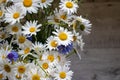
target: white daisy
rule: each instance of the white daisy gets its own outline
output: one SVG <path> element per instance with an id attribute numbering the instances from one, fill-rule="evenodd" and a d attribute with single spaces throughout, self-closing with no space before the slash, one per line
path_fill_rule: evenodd
<path id="1" fill-rule="evenodd" d="M 60 10 L 61 10 L 65 12 L 67 12 L 67 14 L 70 14 L 78 12 L 77 11 L 78 6 L 77 3 L 73 2 L 75 1 L 69 0 L 61 0 L 60 5 L 59 4 Z"/>
<path id="2" fill-rule="evenodd" d="M 19 23 L 21 18 L 22 19 L 23 19 L 25 15 L 24 14 L 23 10 L 19 7 L 14 5 L 11 6 L 6 8 L 5 16 L 4 21 L 11 24 L 11 25 L 16 23 L 17 21 Z"/>
<path id="3" fill-rule="evenodd" d="M 29 70 L 29 64 L 28 64 L 21 62 L 17 62 L 15 65 L 14 72 L 15 70 L 16 79 L 20 79 L 18 78 L 22 79 L 24 76 L 25 75 L 26 75 Z"/>
<path id="4" fill-rule="evenodd" d="M 43 53 L 46 49 L 44 45 L 42 43 L 35 41 L 36 42 L 32 44 L 32 48 L 37 54 L 41 54 L 42 51 Z"/>
<path id="5" fill-rule="evenodd" d="M 57 31 L 52 33 L 55 34 L 55 37 L 58 43 L 58 45 L 65 45 L 66 46 L 71 43 L 73 34 L 71 33 L 73 32 L 68 31 L 68 30 L 61 27 L 59 28 L 61 29 L 57 29 L 55 30 Z"/>
<path id="6" fill-rule="evenodd" d="M 53 1 L 54 0 L 40 0 L 39 4 L 39 8 L 40 6 L 43 10 L 43 8 L 48 8 L 46 7 L 50 6 Z"/>
<path id="7" fill-rule="evenodd" d="M 6 31 L 10 34 L 14 35 L 15 34 L 19 34 L 21 31 L 21 26 L 23 26 L 19 23 L 14 23 L 16 24 L 6 26 Z"/>
<path id="8" fill-rule="evenodd" d="M 27 37 L 22 34 L 18 34 L 17 37 L 16 39 L 15 37 L 15 41 L 14 39 L 13 43 L 18 43 L 16 44 L 20 46 L 18 47 L 24 49 L 26 47 L 32 46 L 32 42 L 27 39 Z"/>
<path id="9" fill-rule="evenodd" d="M 89 34 L 91 30 L 91 26 L 92 28 L 91 24 L 92 25 L 89 20 L 86 19 L 81 16 L 77 16 L 73 18 L 75 18 L 75 21 L 78 21 L 74 24 L 76 24 L 76 28 L 80 28 L 81 32 L 81 33 L 85 34 Z"/>
<path id="10" fill-rule="evenodd" d="M 56 67 L 57 67 L 57 69 L 54 75 L 54 80 L 71 80 L 72 78 L 73 73 L 71 70 L 70 71 L 68 66 L 62 66 L 58 64 Z"/>
<path id="11" fill-rule="evenodd" d="M 23 13 L 24 11 L 27 15 L 27 11 L 29 13 L 37 13 L 37 12 L 39 5 L 38 4 L 39 0 L 14 0 L 14 2 L 13 0 L 14 4 L 22 8 L 23 9 Z"/>
<path id="12" fill-rule="evenodd" d="M 46 44 L 46 48 L 50 50 L 51 51 L 52 50 L 56 50 L 58 45 L 58 43 L 56 39 L 52 36 L 51 36 L 47 38 Z"/>
<path id="13" fill-rule="evenodd" d="M 22 33 L 25 35 L 29 36 L 36 35 L 36 33 L 40 31 L 40 29 L 39 29 L 42 25 L 41 24 L 37 24 L 37 21 L 35 21 L 31 22 L 33 21 L 28 22 L 28 20 L 24 26 L 22 26 L 23 30 Z"/>

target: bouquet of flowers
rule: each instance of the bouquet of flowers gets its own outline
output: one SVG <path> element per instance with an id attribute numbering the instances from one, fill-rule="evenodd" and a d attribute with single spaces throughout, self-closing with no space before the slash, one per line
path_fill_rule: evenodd
<path id="1" fill-rule="evenodd" d="M 86 35 L 84 34 L 89 34 L 91 30 L 91 25 L 90 21 L 82 17 L 81 15 L 79 16 L 76 14 L 79 7 L 78 4 L 79 0 L 25 0 L 0 0 L 0 80 L 53 80 L 71 80 L 73 75 L 73 71 L 70 70 L 70 62 L 68 59 L 71 54 L 76 53 L 80 59 L 80 56 L 79 51 L 82 51 L 83 49 L 84 44 L 82 36 Z M 78 52 L 78 48 L 80 48 L 79 50 Z"/>

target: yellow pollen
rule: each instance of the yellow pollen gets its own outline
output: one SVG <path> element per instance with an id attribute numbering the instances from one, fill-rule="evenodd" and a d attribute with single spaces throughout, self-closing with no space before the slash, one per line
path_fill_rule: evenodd
<path id="1" fill-rule="evenodd" d="M 77 39 L 77 37 L 75 36 L 73 36 L 73 41 L 76 41 Z"/>
<path id="2" fill-rule="evenodd" d="M 66 78 L 66 73 L 64 72 L 60 72 L 59 75 L 60 78 L 62 79 Z"/>
<path id="3" fill-rule="evenodd" d="M 46 2 L 46 0 L 41 0 L 42 3 Z"/>
<path id="4" fill-rule="evenodd" d="M 61 19 L 66 20 L 67 16 L 64 14 L 60 16 Z"/>
<path id="5" fill-rule="evenodd" d="M 25 72 L 26 68 L 25 66 L 19 66 L 18 68 L 18 72 L 21 74 L 23 74 Z"/>
<path id="6" fill-rule="evenodd" d="M 21 44 L 25 42 L 26 38 L 24 36 L 20 36 L 18 40 L 20 42 L 18 43 L 22 43 Z"/>
<path id="7" fill-rule="evenodd" d="M 11 69 L 10 66 L 6 64 L 5 66 L 4 64 L 4 70 L 9 73 L 10 71 L 11 73 Z"/>
<path id="8" fill-rule="evenodd" d="M 30 48 L 26 48 L 24 51 L 24 54 L 26 54 L 30 52 Z"/>
<path id="9" fill-rule="evenodd" d="M 66 7 L 68 8 L 72 8 L 73 7 L 73 3 L 69 1 L 66 3 Z"/>
<path id="10" fill-rule="evenodd" d="M 3 14 L 2 10 L 0 10 L 0 16 L 4 15 Z"/>
<path id="11" fill-rule="evenodd" d="M 16 79 L 21 79 L 21 76 L 17 75 L 16 76 L 15 75 Z"/>
<path id="12" fill-rule="evenodd" d="M 48 69 L 49 66 L 48 63 L 43 63 L 42 66 L 44 69 Z"/>
<path id="13" fill-rule="evenodd" d="M 20 14 L 19 12 L 15 12 L 13 15 L 14 20 L 15 19 L 19 18 Z"/>
<path id="14" fill-rule="evenodd" d="M 34 27 L 32 27 L 28 30 L 31 32 L 35 32 L 36 30 L 36 28 Z"/>
<path id="15" fill-rule="evenodd" d="M 38 74 L 34 74 L 32 77 L 32 80 L 40 80 L 40 76 Z"/>
<path id="16" fill-rule="evenodd" d="M 62 32 L 61 32 L 58 37 L 59 37 L 59 39 L 63 41 L 67 39 L 67 37 L 68 37 L 66 33 Z"/>
<path id="17" fill-rule="evenodd" d="M 54 55 L 48 55 L 47 59 L 52 62 L 54 61 Z"/>
<path id="18" fill-rule="evenodd" d="M 53 40 L 52 42 L 51 40 L 51 45 L 52 47 L 56 47 L 57 45 L 57 41 Z"/>
<path id="19" fill-rule="evenodd" d="M 24 0 L 23 3 L 24 6 L 27 7 L 31 7 L 32 5 L 32 0 Z"/>
<path id="20" fill-rule="evenodd" d="M 4 78 L 3 77 L 3 74 L 0 74 L 0 79 Z"/>
<path id="21" fill-rule="evenodd" d="M 12 31 L 14 32 L 18 32 L 18 30 L 19 30 L 17 26 L 13 26 L 15 27 L 12 27 Z"/>

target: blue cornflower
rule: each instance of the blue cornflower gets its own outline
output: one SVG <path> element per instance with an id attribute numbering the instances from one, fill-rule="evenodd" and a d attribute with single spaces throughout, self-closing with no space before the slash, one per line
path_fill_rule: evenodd
<path id="1" fill-rule="evenodd" d="M 7 56 L 7 58 L 11 61 L 16 61 L 18 58 L 19 57 L 17 52 L 15 51 L 11 51 Z"/>
<path id="2" fill-rule="evenodd" d="M 73 43 L 71 43 L 72 44 L 68 44 L 66 47 L 65 45 L 61 45 L 57 47 L 59 52 L 63 54 L 68 54 L 73 48 Z"/>

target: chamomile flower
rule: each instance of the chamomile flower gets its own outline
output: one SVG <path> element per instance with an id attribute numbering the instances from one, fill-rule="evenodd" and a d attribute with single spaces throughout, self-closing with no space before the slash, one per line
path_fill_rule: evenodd
<path id="1" fill-rule="evenodd" d="M 22 48 L 22 49 L 26 47 L 28 47 L 32 45 L 32 42 L 27 39 L 27 37 L 22 34 L 18 34 L 16 38 L 13 42 L 14 43 L 15 43 L 20 47 L 18 48 Z"/>
<path id="2" fill-rule="evenodd" d="M 43 9 L 44 8 L 48 8 L 46 7 L 50 6 L 53 1 L 54 0 L 39 0 L 40 2 L 39 1 L 39 6 Z"/>
<path id="3" fill-rule="evenodd" d="M 91 28 L 92 26 L 90 25 L 92 25 L 89 20 L 86 19 L 81 16 L 76 16 L 75 19 L 77 22 L 78 23 L 80 24 L 76 24 L 75 22 L 77 28 L 80 28 L 82 34 L 90 34 Z"/>
<path id="4" fill-rule="evenodd" d="M 28 20 L 24 26 L 22 26 L 23 31 L 22 32 L 23 34 L 28 36 L 37 35 L 35 34 L 41 30 L 39 29 L 41 26 L 41 24 L 37 24 L 37 21 L 35 21 L 31 22 L 33 21 L 28 22 Z"/>
<path id="5" fill-rule="evenodd" d="M 73 73 L 70 69 L 69 71 L 69 66 L 62 66 L 58 64 L 56 67 L 57 67 L 57 71 L 56 69 L 54 76 L 54 80 L 71 80 L 72 78 Z"/>
<path id="6" fill-rule="evenodd" d="M 24 76 L 25 75 L 26 75 L 29 70 L 29 64 L 21 62 L 19 62 L 15 64 L 15 69 L 14 67 L 16 77 L 18 80 L 18 78 L 22 79 Z"/>
<path id="7" fill-rule="evenodd" d="M 46 44 L 46 48 L 50 50 L 50 51 L 53 50 L 57 49 L 58 43 L 56 39 L 52 36 L 51 36 L 47 38 Z"/>
<path id="8" fill-rule="evenodd" d="M 52 33 L 55 34 L 55 37 L 58 43 L 58 45 L 65 45 L 66 46 L 71 43 L 73 34 L 71 33 L 73 32 L 68 31 L 68 30 L 61 27 L 59 28 L 61 29 L 57 29 L 55 30 L 57 31 Z"/>
<path id="9" fill-rule="evenodd" d="M 73 2 L 75 1 L 69 0 L 61 0 L 60 5 L 59 4 L 60 10 L 61 10 L 65 12 L 67 12 L 67 14 L 77 13 L 76 12 L 78 7 L 77 3 Z"/>
<path id="10" fill-rule="evenodd" d="M 14 5 L 11 6 L 6 8 L 5 16 L 4 20 L 6 23 L 10 23 L 11 25 L 16 23 L 17 21 L 19 23 L 21 18 L 22 19 L 23 19 L 25 15 L 24 14 L 23 10 L 19 7 Z"/>
<path id="11" fill-rule="evenodd" d="M 23 13 L 24 11 L 27 15 L 27 11 L 29 13 L 37 13 L 37 12 L 39 5 L 38 4 L 39 0 L 15 0 L 13 1 L 16 6 L 17 4 L 17 6 L 22 8 L 23 9 Z"/>
<path id="12" fill-rule="evenodd" d="M 0 63 L 0 73 L 2 73 L 5 78 L 7 77 L 11 80 L 15 80 L 13 79 L 14 75 L 14 69 L 13 71 L 14 65 L 10 64 L 7 60 L 2 60 L 4 61 Z"/>
<path id="13" fill-rule="evenodd" d="M 32 48 L 37 54 L 41 54 L 41 52 L 44 52 L 46 50 L 45 45 L 42 44 L 42 43 L 35 41 L 36 42 L 32 44 Z"/>
<path id="14" fill-rule="evenodd" d="M 15 34 L 19 34 L 21 31 L 21 26 L 23 26 L 19 23 L 14 23 L 16 24 L 6 26 L 6 31 L 10 34 L 14 35 Z"/>

